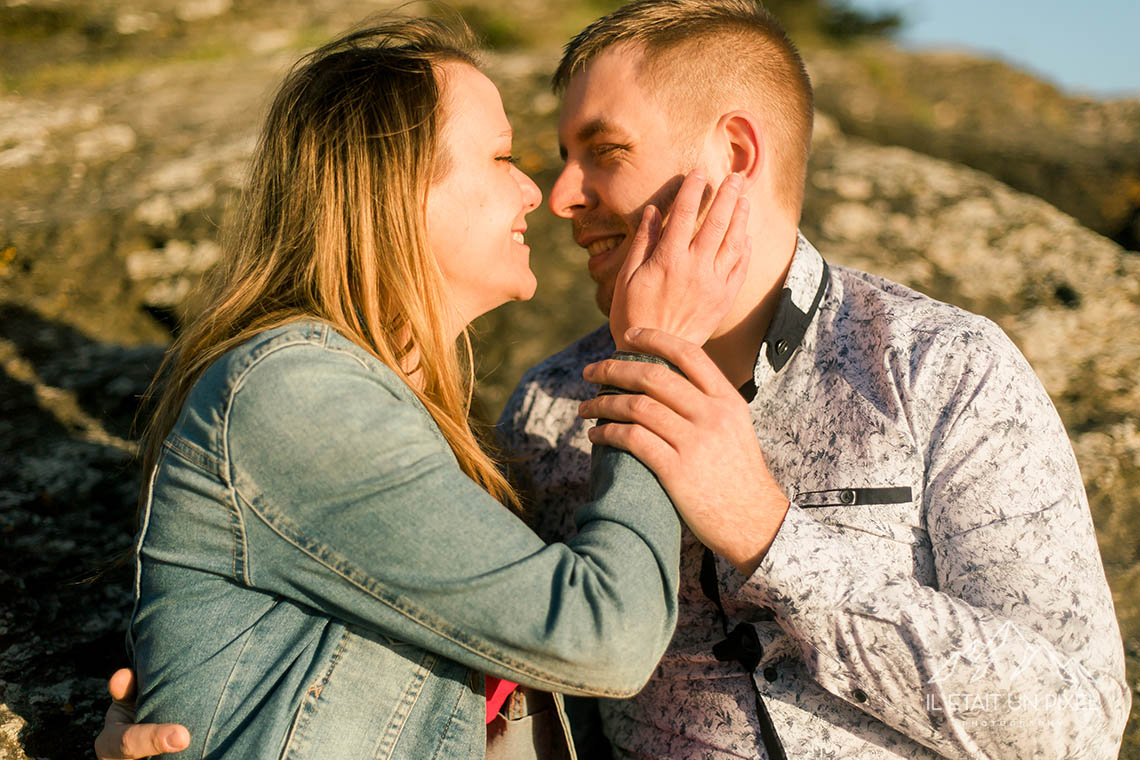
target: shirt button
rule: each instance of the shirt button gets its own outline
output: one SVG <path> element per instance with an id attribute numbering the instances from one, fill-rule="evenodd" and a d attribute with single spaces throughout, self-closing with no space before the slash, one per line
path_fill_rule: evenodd
<path id="1" fill-rule="evenodd" d="M 856 689 L 852 691 L 852 695 L 856 702 L 861 703 L 865 703 L 867 700 L 867 696 L 864 691 L 860 689 Z"/>
<path id="2" fill-rule="evenodd" d="M 840 494 L 840 499 L 843 504 L 849 505 L 855 503 L 855 495 L 854 491 L 850 489 L 845 489 Z"/>
<path id="3" fill-rule="evenodd" d="M 776 682 L 778 675 L 777 670 L 773 667 L 769 666 L 764 669 L 763 674 L 765 678 L 768 682 Z"/>
<path id="4" fill-rule="evenodd" d="M 789 349 L 789 345 L 785 339 L 781 339 L 777 341 L 775 348 L 777 354 L 783 356 Z"/>

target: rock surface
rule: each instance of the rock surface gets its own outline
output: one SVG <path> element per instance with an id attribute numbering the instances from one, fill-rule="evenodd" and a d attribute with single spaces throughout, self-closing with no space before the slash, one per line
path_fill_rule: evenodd
<path id="1" fill-rule="evenodd" d="M 1051 85 L 1002 63 L 953 52 L 913 54 L 878 43 L 839 51 L 811 51 L 807 61 L 817 87 L 817 106 L 833 115 L 845 132 L 884 144 L 900 145 L 979 169 L 1018 189 L 1040 197 L 1080 220 L 1082 224 L 1137 252 L 1140 246 L 1140 100 L 1105 101 L 1064 95 Z"/>
<path id="2" fill-rule="evenodd" d="M 383 4 L 370 2 L 182 0 L 0 1 L 0 7 L 62 25 L 63 31 L 13 44 L 12 71 L 23 85 L 0 96 L 0 759 L 86 757 L 104 708 L 105 677 L 124 660 L 123 632 L 130 601 L 128 568 L 109 565 L 130 546 L 138 478 L 130 420 L 174 326 L 188 308 L 184 293 L 218 254 L 218 230 L 238 190 L 268 93 L 299 50 Z M 1123 180 L 1136 164 L 1125 149 L 1140 131 L 1140 104 L 1086 104 L 1073 110 L 1012 149 L 975 121 L 967 99 L 981 86 L 1027 88 L 1030 105 L 1017 121 L 1052 118 L 1031 84 L 992 76 L 982 63 L 937 64 L 971 79 L 945 79 L 939 130 L 874 128 L 875 141 L 892 139 L 918 151 L 868 142 L 851 113 L 870 108 L 869 125 L 890 124 L 900 90 L 926 93 L 915 80 L 886 78 L 877 91 L 873 75 L 845 72 L 836 53 L 810 55 L 822 102 L 833 106 L 834 118 L 820 116 L 802 226 L 829 260 L 873 271 L 994 318 L 1015 339 L 1042 378 L 1070 431 L 1082 467 L 1129 657 L 1130 684 L 1140 686 L 1140 393 L 1130 371 L 1140 357 L 1140 257 L 1092 230 L 1093 211 L 1068 208 L 1081 222 L 1044 201 L 1053 185 L 1075 186 L 1102 220 L 1116 219 L 1093 191 Z M 539 292 L 530 303 L 508 305 L 479 320 L 476 337 L 483 406 L 492 418 L 524 368 L 600 323 L 581 250 L 571 243 L 568 224 L 539 211 L 528 219 Z M 488 66 L 519 132 L 514 150 L 546 193 L 557 173 L 556 100 L 545 87 L 558 50 L 542 47 L 491 56 Z M 979 171 L 963 147 L 976 135 L 974 150 L 988 156 L 1014 150 L 1017 166 L 1055 179 L 1026 195 Z M 35 68 L 44 44 L 92 57 L 91 72 Z M 1140 728 L 1134 718 L 1122 757 L 1140 759 Z M 894 72 L 902 54 L 886 49 L 881 66 Z M 152 48 L 165 44 L 180 54 L 154 60 Z M 201 55 L 223 34 L 231 48 Z M 907 58 L 916 72 L 933 63 Z M 998 162 L 979 166 L 1003 177 Z M 863 95 L 842 100 L 844 87 Z"/>

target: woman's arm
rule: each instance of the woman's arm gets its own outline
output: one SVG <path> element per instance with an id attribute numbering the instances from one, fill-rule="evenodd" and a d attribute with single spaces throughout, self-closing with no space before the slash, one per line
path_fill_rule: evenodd
<path id="1" fill-rule="evenodd" d="M 592 482 L 595 499 L 578 512 L 579 535 L 568 544 L 545 545 L 516 515 L 504 508 L 458 469 L 450 450 L 426 414 L 386 368 L 368 364 L 348 352 L 302 342 L 263 358 L 239 379 L 226 406 L 226 469 L 241 525 L 244 558 L 235 580 L 439 653 L 485 672 L 549 690 L 622 696 L 639 691 L 670 640 L 675 622 L 680 523 L 657 479 L 631 455 L 603 447 L 594 453 Z"/>

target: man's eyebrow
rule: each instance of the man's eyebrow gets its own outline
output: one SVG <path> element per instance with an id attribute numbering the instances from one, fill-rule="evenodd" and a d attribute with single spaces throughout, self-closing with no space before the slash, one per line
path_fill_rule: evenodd
<path id="1" fill-rule="evenodd" d="M 618 133 L 625 134 L 617 125 L 610 121 L 600 117 L 591 120 L 579 127 L 574 136 L 576 141 L 580 143 L 586 142 L 600 134 Z M 566 146 L 560 143 L 559 150 L 561 158 L 565 160 L 567 156 L 567 151 Z"/>

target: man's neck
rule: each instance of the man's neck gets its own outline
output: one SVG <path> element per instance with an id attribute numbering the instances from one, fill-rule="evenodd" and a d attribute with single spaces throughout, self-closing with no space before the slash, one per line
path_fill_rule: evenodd
<path id="1" fill-rule="evenodd" d="M 738 387 L 752 379 L 756 360 L 780 301 L 782 291 L 796 249 L 797 233 L 794 227 L 790 233 L 769 238 L 769 245 L 757 244 L 755 235 L 748 274 L 734 305 L 714 335 L 704 346 L 706 352 L 730 382 Z"/>

